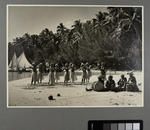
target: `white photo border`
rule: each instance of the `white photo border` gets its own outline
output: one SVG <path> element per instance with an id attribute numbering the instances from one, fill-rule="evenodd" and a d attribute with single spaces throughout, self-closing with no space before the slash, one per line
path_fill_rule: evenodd
<path id="1" fill-rule="evenodd" d="M 6 96 L 7 104 L 7 108 L 131 108 L 144 107 L 144 6 L 142 5 L 66 5 L 60 4 L 62 5 L 53 4 L 55 5 L 51 4 L 7 4 L 6 7 Z M 143 84 L 142 91 L 142 103 L 141 105 L 133 106 L 135 105 L 121 106 L 122 105 L 116 106 L 9 106 L 9 99 L 8 82 L 8 29 L 9 31 L 8 24 L 8 14 L 9 16 L 8 11 L 9 7 L 13 7 L 11 6 L 15 7 L 16 5 L 16 7 L 20 6 L 31 7 L 141 7 L 142 9 L 142 86 Z"/>

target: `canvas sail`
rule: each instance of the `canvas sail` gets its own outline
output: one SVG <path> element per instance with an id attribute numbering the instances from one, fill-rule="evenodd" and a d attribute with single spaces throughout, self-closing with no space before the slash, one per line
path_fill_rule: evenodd
<path id="1" fill-rule="evenodd" d="M 17 59 L 18 63 L 18 67 L 21 68 L 28 68 L 32 66 L 27 59 L 24 52 L 22 52 L 22 53 Z"/>
<path id="2" fill-rule="evenodd" d="M 9 69 L 16 70 L 17 70 L 17 57 L 15 51 L 14 54 L 9 64 Z"/>

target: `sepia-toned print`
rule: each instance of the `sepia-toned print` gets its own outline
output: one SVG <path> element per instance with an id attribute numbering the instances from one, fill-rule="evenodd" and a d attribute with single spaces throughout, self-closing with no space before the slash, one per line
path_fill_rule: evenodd
<path id="1" fill-rule="evenodd" d="M 144 54 L 143 17 L 143 6 L 126 6 L 88 5 L 78 5 L 74 6 L 68 5 L 11 5 L 7 5 L 7 81 L 7 106 L 11 108 L 16 107 L 97 107 L 143 107 L 144 98 Z"/>

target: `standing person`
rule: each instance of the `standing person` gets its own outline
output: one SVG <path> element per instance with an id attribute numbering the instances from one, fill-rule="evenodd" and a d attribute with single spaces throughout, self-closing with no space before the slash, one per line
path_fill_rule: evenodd
<path id="1" fill-rule="evenodd" d="M 35 63 L 32 63 L 32 68 L 31 81 L 31 85 L 34 85 L 32 84 L 36 85 L 37 77 L 37 68 Z"/>
<path id="2" fill-rule="evenodd" d="M 82 75 L 82 79 L 81 84 L 84 83 L 82 84 L 86 83 L 87 79 L 87 69 L 85 64 L 83 64 L 81 65 Z"/>
<path id="3" fill-rule="evenodd" d="M 56 70 L 54 68 L 54 64 L 51 64 L 49 68 L 49 73 L 48 77 L 49 75 L 49 80 L 48 84 L 51 85 L 55 85 L 54 70 Z"/>
<path id="4" fill-rule="evenodd" d="M 41 63 L 40 62 L 38 71 L 37 75 L 38 79 L 38 83 L 42 83 L 43 75 L 43 64 Z"/>
<path id="5" fill-rule="evenodd" d="M 121 78 L 118 82 L 118 87 L 119 91 L 125 91 L 126 89 L 127 80 L 125 76 L 124 76 L 122 73 Z"/>
<path id="6" fill-rule="evenodd" d="M 138 88 L 136 79 L 133 74 L 133 73 L 132 71 L 129 75 L 129 78 L 127 84 L 127 91 L 133 91 L 134 92 L 139 91 L 139 88 Z"/>
<path id="7" fill-rule="evenodd" d="M 87 63 L 86 64 L 87 74 L 87 81 L 89 84 L 90 77 L 92 76 L 91 67 L 92 66 Z"/>
<path id="8" fill-rule="evenodd" d="M 71 63 L 70 66 L 70 78 L 72 83 L 74 83 L 75 79 L 76 80 L 75 67 L 73 63 Z"/>
<path id="9" fill-rule="evenodd" d="M 55 78 L 55 82 L 58 83 L 59 78 L 60 80 L 59 75 L 59 68 L 58 64 L 55 64 L 55 70 L 54 74 Z"/>
<path id="10" fill-rule="evenodd" d="M 102 62 L 100 68 L 101 74 L 103 77 L 105 81 L 106 79 L 106 70 L 104 64 L 104 62 Z"/>
<path id="11" fill-rule="evenodd" d="M 70 80 L 69 67 L 68 63 L 66 63 L 64 69 L 64 85 L 67 85 L 69 80 Z"/>
<path id="12" fill-rule="evenodd" d="M 39 85 L 39 74 L 40 76 L 39 68 L 37 66 L 37 82 Z"/>
<path id="13" fill-rule="evenodd" d="M 108 90 L 112 91 L 116 91 L 115 85 L 115 81 L 113 80 L 113 76 L 110 75 L 108 78 L 108 80 L 106 82 L 106 90 L 107 90 L 110 91 Z"/>

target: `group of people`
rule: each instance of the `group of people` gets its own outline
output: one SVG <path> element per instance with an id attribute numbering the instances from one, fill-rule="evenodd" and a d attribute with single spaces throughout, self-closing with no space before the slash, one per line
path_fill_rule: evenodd
<path id="1" fill-rule="evenodd" d="M 135 92 L 139 91 L 139 88 L 138 88 L 136 79 L 134 75 L 133 76 L 133 72 L 131 72 L 130 74 L 129 72 L 129 77 L 127 81 L 127 79 L 122 73 L 121 77 L 117 83 L 117 86 L 116 84 L 114 80 L 113 81 L 113 77 L 111 74 L 108 78 L 106 82 L 105 81 L 102 75 L 98 77 L 98 81 L 97 81 L 93 83 L 91 88 L 86 88 L 87 91 L 92 91 L 90 90 L 99 91 L 113 91 L 117 92 L 122 91 L 130 91 Z"/>
<path id="2" fill-rule="evenodd" d="M 37 66 L 34 62 L 32 65 L 32 72 L 31 81 L 31 85 L 35 85 L 41 83 L 42 83 L 43 77 L 43 72 L 44 74 L 43 68 L 43 64 L 41 63 L 38 65 Z M 50 64 L 48 70 L 49 74 L 48 72 L 48 84 L 51 85 L 56 85 L 54 84 L 59 82 L 58 81 L 60 78 L 60 68 L 58 64 Z M 67 84 L 70 80 L 73 84 L 74 82 L 77 78 L 75 72 L 75 67 L 73 63 L 68 64 L 67 62 L 62 69 L 64 72 L 64 84 L 68 85 Z"/>
<path id="3" fill-rule="evenodd" d="M 91 69 L 91 65 L 88 64 L 88 62 L 86 63 L 81 63 L 80 69 L 82 70 L 82 77 L 81 82 L 82 84 L 87 83 L 89 83 L 90 78 L 92 75 Z"/>
<path id="4" fill-rule="evenodd" d="M 67 62 L 62 69 L 64 72 L 64 84 L 67 85 L 70 80 L 73 84 L 76 79 L 77 81 L 77 78 L 75 72 L 75 65 L 72 63 L 68 64 Z M 54 84 L 59 82 L 58 81 L 60 78 L 59 70 L 60 71 L 58 64 L 51 64 L 49 68 L 49 75 L 48 73 L 49 80 L 48 84 L 51 85 L 56 85 Z"/>
<path id="5" fill-rule="evenodd" d="M 32 63 L 32 68 L 31 81 L 31 85 L 34 85 L 32 84 L 36 85 L 36 83 L 42 83 L 43 75 L 43 65 L 44 64 L 40 63 L 37 68 L 37 65 L 34 63 Z"/>
<path id="6" fill-rule="evenodd" d="M 116 84 L 115 82 L 112 75 L 109 76 L 107 80 L 106 79 L 106 70 L 103 62 L 102 64 L 97 64 L 97 69 L 101 70 L 100 71 L 100 76 L 98 77 L 98 81 L 97 81 L 93 83 L 92 84 L 91 88 L 86 88 L 87 91 L 92 91 L 90 90 L 99 91 L 139 91 L 137 84 L 136 78 L 134 77 L 133 72 L 129 73 L 129 77 L 128 81 L 127 78 L 123 75 L 122 74 L 120 79 Z M 61 69 L 62 70 L 64 71 L 64 85 L 67 85 L 69 81 L 72 83 L 73 83 L 77 80 L 76 71 L 75 73 L 76 68 L 74 64 L 72 63 L 66 63 Z M 48 80 L 48 84 L 54 86 L 60 79 L 60 68 L 58 64 L 50 64 L 49 67 Z M 43 75 L 44 71 L 43 70 L 43 65 L 41 62 L 38 66 L 34 64 L 33 63 L 32 72 L 31 85 L 35 85 L 41 83 L 42 83 Z M 92 77 L 92 73 L 91 69 L 92 67 L 88 62 L 86 63 L 81 63 L 80 68 L 78 69 L 82 70 L 81 80 L 81 84 L 85 84 L 89 83 L 90 79 L 91 75 Z"/>
<path id="7" fill-rule="evenodd" d="M 67 85 L 69 81 L 72 83 L 73 83 L 77 80 L 76 71 L 75 73 L 76 69 L 76 68 L 74 64 L 72 63 L 66 63 L 62 69 L 64 72 L 64 84 Z M 81 63 L 80 68 L 78 68 L 82 71 L 81 78 L 81 84 L 89 83 L 90 79 L 90 78 L 92 75 L 91 68 L 93 67 L 87 62 L 85 63 Z M 58 64 L 51 64 L 49 68 L 49 75 L 48 73 L 49 81 L 49 85 L 55 85 L 53 84 L 58 83 L 59 77 L 60 76 L 59 73 L 59 68 Z M 105 69 L 103 66 L 102 64 L 102 66 L 98 68 L 100 69 L 102 75 L 105 75 L 106 74 Z"/>
<path id="8" fill-rule="evenodd" d="M 60 69 L 60 66 L 57 64 L 50 64 L 48 70 L 49 74 L 48 72 L 48 84 L 51 85 L 55 85 L 56 82 L 57 84 L 60 78 L 60 70 L 62 71 L 64 71 L 64 84 L 67 85 L 69 81 L 72 83 L 73 83 L 77 80 L 76 71 L 75 73 L 76 69 L 76 68 L 74 64 L 72 63 L 67 63 Z M 31 85 L 36 85 L 38 83 L 42 83 L 43 75 L 44 71 L 43 70 L 43 64 L 41 63 L 38 65 L 37 66 L 34 62 L 32 65 L 32 72 Z M 87 62 L 85 63 L 81 63 L 79 70 L 83 71 L 82 72 L 81 77 L 81 84 L 89 83 L 90 79 L 90 78 L 92 75 L 91 68 L 92 66 Z M 104 69 L 100 69 L 102 74 L 105 75 Z M 103 68 L 105 67 L 100 67 Z"/>

